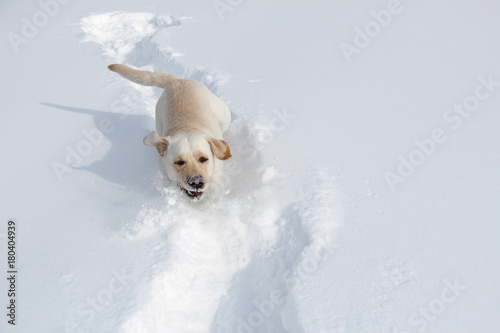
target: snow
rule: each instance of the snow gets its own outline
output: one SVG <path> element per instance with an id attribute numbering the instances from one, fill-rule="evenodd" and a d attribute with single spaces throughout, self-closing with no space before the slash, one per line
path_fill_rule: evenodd
<path id="1" fill-rule="evenodd" d="M 16 326 L 7 323 L 8 281 L 0 282 L 0 298 L 4 312 L 0 332 L 294 332 L 497 332 L 500 325 L 499 175 L 500 48 L 497 41 L 499 3 L 492 1 L 397 1 L 309 3 L 292 1 L 132 1 L 87 2 L 44 0 L 37 2 L 4 1 L 0 4 L 2 96 L 2 149 L 0 262 L 7 277 L 7 221 L 15 218 L 17 230 Z M 153 109 L 161 89 L 136 85 L 107 70 L 110 63 L 121 63 L 144 70 L 161 71 L 200 81 L 230 104 L 233 120 L 225 138 L 234 157 L 225 162 L 227 187 L 220 195 L 193 204 L 175 188 L 165 187 L 155 150 L 142 144 L 142 138 L 154 128 Z"/>

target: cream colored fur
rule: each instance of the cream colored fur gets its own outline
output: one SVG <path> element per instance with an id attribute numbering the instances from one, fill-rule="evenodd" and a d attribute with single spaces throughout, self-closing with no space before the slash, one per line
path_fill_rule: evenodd
<path id="1" fill-rule="evenodd" d="M 143 141 L 145 145 L 155 146 L 159 153 L 164 170 L 170 179 L 186 190 L 187 195 L 198 198 L 212 185 L 218 182 L 222 172 L 222 161 L 231 157 L 230 149 L 226 142 L 222 140 L 224 131 L 228 129 L 231 119 L 229 108 L 225 102 L 214 94 L 200 82 L 186 79 L 180 79 L 171 74 L 140 71 L 118 64 L 114 64 L 107 67 L 111 70 L 136 83 L 149 86 L 155 86 L 165 89 L 157 102 L 155 116 L 156 130 L 145 137 Z M 195 176 L 203 176 L 204 184 L 203 188 L 194 188 L 188 181 Z"/>

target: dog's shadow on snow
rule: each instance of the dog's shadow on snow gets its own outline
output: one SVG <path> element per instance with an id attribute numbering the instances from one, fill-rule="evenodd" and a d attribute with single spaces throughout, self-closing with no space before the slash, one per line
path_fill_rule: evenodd
<path id="1" fill-rule="evenodd" d="M 155 148 L 145 147 L 142 141 L 143 137 L 149 133 L 154 126 L 154 119 L 147 115 L 122 114 L 90 109 L 65 106 L 51 103 L 40 103 L 46 106 L 83 115 L 91 116 L 95 125 L 95 129 L 82 127 L 81 131 L 93 132 L 95 143 L 92 148 L 98 150 L 105 140 L 111 144 L 111 148 L 102 159 L 86 164 L 85 159 L 90 159 L 91 153 L 86 157 L 82 155 L 82 166 L 67 166 L 76 170 L 84 170 L 93 173 L 107 181 L 127 188 L 148 190 L 153 190 L 153 180 L 158 168 L 158 159 Z M 102 134 L 103 138 L 100 143 L 98 133 Z M 82 134 L 82 140 L 90 141 Z M 77 147 L 70 147 L 76 151 Z"/>

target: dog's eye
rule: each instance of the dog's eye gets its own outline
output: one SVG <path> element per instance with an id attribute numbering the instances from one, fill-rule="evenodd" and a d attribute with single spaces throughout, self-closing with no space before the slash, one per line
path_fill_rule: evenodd
<path id="1" fill-rule="evenodd" d="M 205 157 L 200 157 L 199 160 L 201 163 L 204 163 L 209 160 Z"/>
<path id="2" fill-rule="evenodd" d="M 181 160 L 175 162 L 173 163 L 179 166 L 181 166 L 185 164 L 185 161 Z"/>

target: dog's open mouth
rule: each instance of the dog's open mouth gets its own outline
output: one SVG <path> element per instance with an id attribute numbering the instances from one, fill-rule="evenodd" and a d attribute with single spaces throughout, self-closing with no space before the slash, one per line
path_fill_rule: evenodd
<path id="1" fill-rule="evenodd" d="M 192 199 L 199 199 L 203 196 L 204 192 L 205 191 L 189 190 L 188 190 L 183 187 L 180 188 L 188 195 L 186 196 L 190 197 Z"/>

